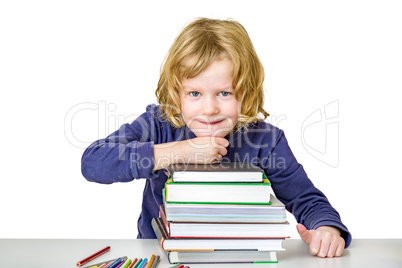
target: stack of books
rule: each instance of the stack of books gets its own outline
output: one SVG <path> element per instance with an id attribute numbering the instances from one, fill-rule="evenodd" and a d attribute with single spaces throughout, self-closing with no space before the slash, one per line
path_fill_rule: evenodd
<path id="1" fill-rule="evenodd" d="M 166 252 L 170 263 L 251 263 L 264 262 L 273 263 L 277 262 L 276 252 L 283 251 L 282 241 L 289 236 L 288 223 L 286 219 L 285 207 L 271 192 L 271 184 L 261 169 L 250 163 L 218 163 L 214 164 L 200 165 L 192 164 L 172 165 L 168 167 L 169 177 L 162 192 L 163 198 L 163 203 L 160 207 L 159 218 L 152 219 L 152 226 L 163 250 Z"/>

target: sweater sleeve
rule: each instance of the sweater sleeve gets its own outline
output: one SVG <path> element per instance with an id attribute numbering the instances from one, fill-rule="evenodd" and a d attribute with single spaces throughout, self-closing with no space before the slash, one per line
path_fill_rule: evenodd
<path id="1" fill-rule="evenodd" d="M 154 167 L 154 156 L 153 147 L 158 124 L 155 122 L 154 113 L 148 112 L 152 108 L 148 105 L 147 111 L 130 124 L 124 124 L 115 132 L 104 139 L 101 139 L 91 144 L 85 151 L 82 157 L 81 164 L 81 171 L 84 177 L 89 181 L 106 184 L 110 184 L 116 182 L 127 182 L 134 179 L 145 178 L 156 178 L 157 174 L 152 171 Z"/>
<path id="2" fill-rule="evenodd" d="M 298 163 L 292 152 L 284 135 L 283 131 L 279 131 L 276 144 L 272 150 L 270 155 L 269 168 L 266 169 L 266 173 L 272 184 L 273 189 L 277 198 L 285 204 L 287 210 L 293 214 L 298 222 L 306 226 L 307 229 L 315 229 L 324 225 L 336 227 L 341 231 L 341 235 L 345 241 L 345 248 L 350 245 L 352 238 L 350 233 L 347 228 L 342 222 L 339 213 L 333 208 L 324 194 L 316 188 L 308 177 L 301 164 Z"/>

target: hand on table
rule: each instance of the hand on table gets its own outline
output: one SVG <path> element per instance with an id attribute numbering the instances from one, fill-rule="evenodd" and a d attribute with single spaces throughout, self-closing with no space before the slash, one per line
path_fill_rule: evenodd
<path id="1" fill-rule="evenodd" d="M 345 245 L 344 239 L 340 236 L 340 232 L 337 228 L 329 226 L 323 226 L 319 227 L 315 230 L 307 230 L 305 226 L 299 223 L 296 227 L 299 234 L 301 238 L 309 247 L 310 253 L 313 255 L 324 258 L 325 257 L 339 257 L 342 255 Z"/>

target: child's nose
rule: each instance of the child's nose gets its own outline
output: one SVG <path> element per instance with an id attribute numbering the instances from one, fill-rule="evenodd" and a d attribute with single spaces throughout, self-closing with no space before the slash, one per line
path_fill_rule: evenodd
<path id="1" fill-rule="evenodd" d="M 219 113 L 219 105 L 217 102 L 214 98 L 205 98 L 203 103 L 202 104 L 202 113 L 205 115 L 214 115 Z"/>

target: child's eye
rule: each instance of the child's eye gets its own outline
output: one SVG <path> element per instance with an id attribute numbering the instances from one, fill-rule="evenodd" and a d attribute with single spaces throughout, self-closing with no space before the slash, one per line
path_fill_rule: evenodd
<path id="1" fill-rule="evenodd" d="M 197 97 L 201 94 L 198 92 L 195 91 L 187 93 L 193 97 Z"/>
<path id="2" fill-rule="evenodd" d="M 228 92 L 222 91 L 224 92 L 220 92 L 220 93 L 222 96 L 226 96 L 230 95 L 230 92 Z"/>

